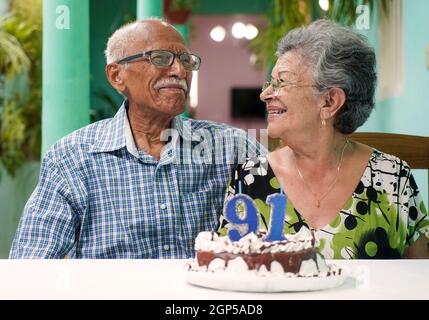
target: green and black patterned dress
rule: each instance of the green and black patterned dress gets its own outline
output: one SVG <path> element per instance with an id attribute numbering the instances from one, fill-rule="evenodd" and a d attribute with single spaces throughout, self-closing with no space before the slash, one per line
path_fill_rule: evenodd
<path id="1" fill-rule="evenodd" d="M 429 217 L 412 174 L 408 165 L 397 157 L 374 150 L 363 175 L 354 192 L 344 207 L 328 225 L 314 231 L 321 253 L 328 259 L 378 259 L 401 258 L 405 247 L 412 245 L 421 235 L 429 236 Z M 259 229 L 267 229 L 270 219 L 270 206 L 265 203 L 266 197 L 271 194 L 279 192 L 280 185 L 265 155 L 248 159 L 244 164 L 238 166 L 227 189 L 226 200 L 232 197 L 238 190 L 238 181 L 241 181 L 242 193 L 249 195 L 255 202 L 259 212 Z M 285 216 L 285 234 L 292 234 L 298 232 L 302 226 L 308 226 L 305 220 L 289 200 Z M 222 214 L 220 220 L 219 233 L 226 234 L 230 226 Z"/>

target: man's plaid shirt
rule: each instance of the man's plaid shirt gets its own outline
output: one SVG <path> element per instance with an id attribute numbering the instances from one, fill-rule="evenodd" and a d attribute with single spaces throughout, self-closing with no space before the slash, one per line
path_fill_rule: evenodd
<path id="1" fill-rule="evenodd" d="M 218 216 L 223 205 L 224 194 L 232 172 L 238 163 L 243 163 L 247 156 L 261 153 L 259 144 L 240 130 L 221 124 L 175 117 L 165 137 L 166 144 L 158 160 L 136 148 L 128 121 L 126 104 L 124 104 L 113 118 L 100 121 L 76 131 L 57 142 L 47 153 L 43 160 L 38 184 L 26 205 L 10 252 L 10 258 L 61 258 L 66 256 L 73 258 L 188 258 L 194 255 L 194 239 L 201 230 L 217 230 Z"/>

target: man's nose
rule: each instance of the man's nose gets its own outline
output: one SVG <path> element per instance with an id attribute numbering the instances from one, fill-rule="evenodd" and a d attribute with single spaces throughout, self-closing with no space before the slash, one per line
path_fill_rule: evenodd
<path id="1" fill-rule="evenodd" d="M 182 79 L 186 77 L 186 71 L 182 63 L 177 56 L 174 59 L 172 64 L 169 69 L 169 73 L 172 75 L 176 75 L 177 77 Z"/>

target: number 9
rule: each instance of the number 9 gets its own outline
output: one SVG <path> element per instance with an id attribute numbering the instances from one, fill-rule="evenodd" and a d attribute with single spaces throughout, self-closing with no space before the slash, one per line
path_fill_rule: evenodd
<path id="1" fill-rule="evenodd" d="M 228 201 L 224 208 L 224 214 L 227 220 L 231 223 L 237 225 L 247 225 L 248 226 L 246 234 L 241 235 L 238 230 L 229 230 L 228 234 L 230 239 L 233 241 L 237 241 L 246 235 L 251 232 L 256 233 L 258 229 L 258 212 L 256 207 L 252 199 L 248 196 L 244 194 L 238 194 Z M 243 218 L 238 215 L 238 211 L 237 204 L 239 203 L 243 204 L 245 214 Z"/>

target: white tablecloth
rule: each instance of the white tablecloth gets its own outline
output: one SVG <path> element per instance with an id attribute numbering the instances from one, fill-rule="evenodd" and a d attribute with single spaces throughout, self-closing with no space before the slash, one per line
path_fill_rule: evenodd
<path id="1" fill-rule="evenodd" d="M 0 299 L 145 299 L 168 300 L 204 300 L 249 299 L 253 300 L 272 299 L 429 299 L 429 260 L 376 260 L 330 261 L 348 269 L 354 277 L 347 278 L 343 285 L 333 289 L 307 292 L 259 293 L 220 291 L 191 285 L 186 282 L 183 267 L 186 260 L 0 260 Z"/>

